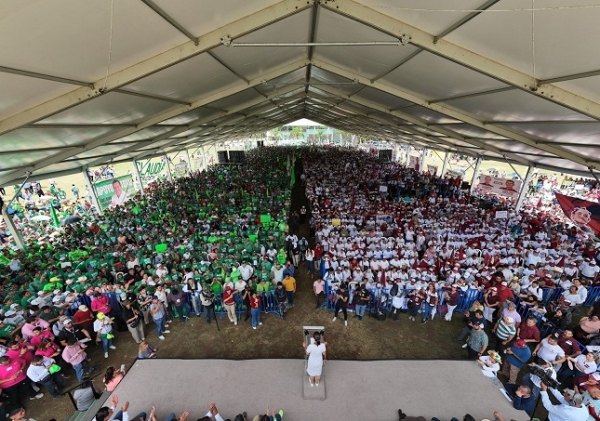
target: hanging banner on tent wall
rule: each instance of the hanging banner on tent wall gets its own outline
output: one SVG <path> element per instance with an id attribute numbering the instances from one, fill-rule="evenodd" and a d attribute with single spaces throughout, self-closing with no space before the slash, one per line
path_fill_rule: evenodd
<path id="1" fill-rule="evenodd" d="M 487 193 L 489 192 L 513 198 L 518 198 L 522 182 L 521 180 L 517 180 L 500 178 L 487 175 L 479 175 L 479 183 L 477 187 L 480 190 Z"/>
<path id="2" fill-rule="evenodd" d="M 175 176 L 179 177 L 183 177 L 186 175 L 187 171 L 187 162 L 183 161 L 175 165 L 174 170 L 174 172 Z"/>
<path id="3" fill-rule="evenodd" d="M 580 229 L 588 234 L 592 234 L 596 237 L 600 237 L 600 204 L 573 197 L 567 196 L 561 194 L 555 193 L 556 198 L 567 218 L 568 218 Z"/>
<path id="4" fill-rule="evenodd" d="M 133 196 L 136 194 L 136 188 L 131 175 L 126 175 L 106 180 L 101 181 L 94 184 L 94 188 L 98 198 L 99 204 L 102 209 L 113 208 L 126 202 Z"/>
<path id="5" fill-rule="evenodd" d="M 156 180 L 166 169 L 166 161 L 161 159 L 160 161 L 150 162 L 144 166 L 143 162 L 139 161 L 136 162 L 144 185 L 150 184 Z"/>
<path id="6" fill-rule="evenodd" d="M 464 174 L 462 173 L 457 171 L 451 170 L 446 170 L 445 176 L 453 179 L 460 178 L 462 181 Z"/>
<path id="7" fill-rule="evenodd" d="M 437 174 L 438 166 L 434 165 L 427 165 L 427 169 L 430 174 L 435 175 Z"/>
<path id="8" fill-rule="evenodd" d="M 417 156 L 409 155 L 408 158 L 408 168 L 416 168 L 419 162 L 419 157 Z"/>

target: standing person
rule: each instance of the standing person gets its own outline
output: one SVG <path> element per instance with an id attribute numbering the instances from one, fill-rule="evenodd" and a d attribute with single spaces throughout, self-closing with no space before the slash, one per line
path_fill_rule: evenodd
<path id="1" fill-rule="evenodd" d="M 313 250 L 309 248 L 308 248 L 305 253 L 305 262 L 307 269 L 308 272 L 310 273 L 311 277 L 314 275 L 314 260 L 315 254 Z"/>
<path id="2" fill-rule="evenodd" d="M 141 343 L 145 339 L 143 317 L 142 313 L 138 310 L 133 307 L 131 301 L 126 300 L 122 302 L 123 309 L 122 310 L 122 316 L 133 338 L 137 344 Z"/>
<path id="3" fill-rule="evenodd" d="M 508 347 L 516 335 L 516 329 L 514 325 L 514 319 L 509 316 L 500 318 L 492 330 L 492 333 L 495 333 L 496 337 L 496 344 L 495 348 L 500 354 L 504 354 L 504 350 Z"/>
<path id="4" fill-rule="evenodd" d="M 39 355 L 35 355 L 27 371 L 27 375 L 32 382 L 42 384 L 49 392 L 53 398 L 58 398 L 63 397 L 57 391 L 63 387 L 64 381 L 62 374 L 55 369 L 61 369 L 56 363 L 54 359 L 49 358 Z"/>
<path id="5" fill-rule="evenodd" d="M 78 187 L 74 184 L 72 184 L 72 186 L 71 190 L 77 201 L 80 197 L 79 195 L 79 191 Z"/>
<path id="6" fill-rule="evenodd" d="M 284 287 L 285 287 L 287 298 L 288 303 L 290 307 L 293 307 L 295 292 L 296 294 L 296 280 L 289 273 L 285 275 L 283 282 Z"/>
<path id="7" fill-rule="evenodd" d="M 252 327 L 255 331 L 258 328 L 256 327 L 263 324 L 260 321 L 261 299 L 258 295 L 257 291 L 253 290 L 252 295 L 250 301 L 251 314 L 252 320 Z"/>
<path id="8" fill-rule="evenodd" d="M 484 326 L 483 323 L 478 324 L 474 324 L 470 332 L 467 342 L 468 359 L 477 359 L 482 356 L 485 351 L 487 350 L 489 342 L 487 335 L 483 330 Z"/>
<path id="9" fill-rule="evenodd" d="M 453 313 L 458 304 L 460 296 L 456 285 L 452 285 L 450 291 L 447 291 L 444 293 L 445 297 L 445 303 L 448 310 L 445 316 L 445 321 L 451 321 Z"/>
<path id="10" fill-rule="evenodd" d="M 223 304 L 226 310 L 229 320 L 236 325 L 237 325 L 236 303 L 235 302 L 233 289 L 228 284 L 225 288 L 222 298 Z"/>
<path id="11" fill-rule="evenodd" d="M 141 286 L 136 297 L 138 306 L 143 316 L 143 321 L 146 327 L 148 326 L 152 318 L 150 312 L 150 306 L 152 303 L 152 297 L 148 294 L 145 286 Z"/>
<path id="12" fill-rule="evenodd" d="M 334 318 L 332 320 L 333 323 L 337 320 L 337 316 L 340 310 L 341 310 L 344 316 L 344 323 L 347 327 L 347 310 L 349 295 L 348 291 L 346 289 L 346 285 L 343 281 L 336 292 L 336 298 Z"/>
<path id="13" fill-rule="evenodd" d="M 108 349 L 117 349 L 113 344 L 112 340 L 114 337 L 112 325 L 112 319 L 107 317 L 106 318 L 106 314 L 99 312 L 96 317 L 97 319 L 94 323 L 94 330 L 96 333 L 96 341 L 97 345 L 101 340 L 103 346 L 104 352 L 104 357 L 108 359 Z"/>
<path id="14" fill-rule="evenodd" d="M 151 314 L 156 327 L 156 332 L 159 339 L 163 340 L 166 338 L 162 335 L 165 333 L 170 333 L 170 331 L 165 328 L 169 326 L 165 324 L 166 316 L 166 309 L 164 303 L 160 302 L 157 296 L 155 294 L 152 298 L 152 302 L 150 305 L 150 314 Z"/>
<path id="15" fill-rule="evenodd" d="M 325 343 L 321 343 L 321 336 L 316 332 L 313 337 L 314 341 L 315 342 L 308 345 L 303 341 L 303 346 L 307 356 L 308 354 L 307 372 L 309 376 L 309 382 L 311 386 L 319 386 L 320 379 L 322 374 L 322 369 L 326 359 L 326 347 Z"/>
<path id="16" fill-rule="evenodd" d="M 85 351 L 86 346 L 80 343 L 74 338 L 69 338 L 66 346 L 63 350 L 61 355 L 64 361 L 72 365 L 76 373 L 77 379 L 79 383 L 83 382 L 83 378 L 84 372 L 90 369 L 89 365 L 87 361 L 87 355 Z"/>
<path id="17" fill-rule="evenodd" d="M 553 421 L 560 421 L 564 420 L 573 421 L 586 421 L 589 417 L 589 412 L 586 406 L 582 405 L 583 399 L 582 395 L 566 388 L 562 395 L 558 390 L 551 388 L 549 389 L 560 404 L 554 405 L 551 401 L 548 394 L 548 386 L 544 383 L 540 384 L 541 392 L 542 404 L 548 412 L 548 420 Z"/>
<path id="18" fill-rule="evenodd" d="M 316 299 L 316 307 L 314 307 L 318 309 L 321 305 L 321 302 L 325 300 L 325 283 L 323 279 L 319 278 L 313 282 L 313 291 L 315 295 Z"/>
<path id="19" fill-rule="evenodd" d="M 189 316 L 191 309 L 189 304 L 186 299 L 186 294 L 181 290 L 177 288 L 173 288 L 169 294 L 168 301 L 171 305 L 175 307 L 175 310 L 181 319 L 185 322 L 189 320 Z"/>
<path id="20" fill-rule="evenodd" d="M 526 342 L 522 339 L 518 339 L 513 342 L 511 347 L 506 349 L 505 363 L 502 368 L 501 373 L 509 378 L 508 383 L 511 384 L 515 384 L 520 370 L 527 362 L 531 356 L 531 351 Z"/>
<path id="21" fill-rule="evenodd" d="M 425 301 L 422 308 L 422 324 L 424 324 L 429 320 L 429 316 L 434 316 L 432 312 L 436 309 L 438 301 L 438 295 L 436 289 L 435 284 L 429 284 L 426 291 L 426 296 Z"/>
<path id="22" fill-rule="evenodd" d="M 371 294 L 366 288 L 364 283 L 360 285 L 358 290 L 356 294 L 356 301 L 355 305 L 356 317 L 361 321 L 364 315 L 368 304 L 371 298 Z"/>
<path id="23" fill-rule="evenodd" d="M 11 406 L 16 407 L 20 405 L 20 397 L 27 395 L 31 400 L 41 398 L 45 395 L 42 393 L 36 393 L 32 387 L 31 382 L 27 379 L 27 375 L 25 370 L 26 364 L 25 360 L 18 358 L 11 358 L 7 356 L 2 356 L 0 359 L 0 388 L 2 388 L 3 393 L 7 395 Z"/>
<path id="24" fill-rule="evenodd" d="M 277 282 L 277 287 L 274 292 L 275 297 L 278 307 L 280 314 L 280 316 L 283 320 L 284 316 L 284 315 L 287 310 L 287 296 L 285 291 L 283 287 L 283 283 L 281 282 Z"/>
<path id="25" fill-rule="evenodd" d="M 201 302 L 204 308 L 206 323 L 210 324 L 213 319 L 215 319 L 214 306 L 214 302 L 215 296 L 210 286 L 206 283 L 205 283 L 201 292 L 200 297 Z"/>

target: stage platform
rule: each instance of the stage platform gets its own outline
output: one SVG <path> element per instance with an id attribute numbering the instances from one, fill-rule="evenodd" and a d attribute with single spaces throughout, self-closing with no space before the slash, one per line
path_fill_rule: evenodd
<path id="1" fill-rule="evenodd" d="M 159 421 L 171 412 L 179 414 L 185 410 L 190 412 L 189 420 L 194 421 L 205 414 L 211 402 L 215 402 L 223 417 L 233 419 L 236 414 L 246 411 L 250 421 L 257 414 L 265 412 L 267 405 L 284 410 L 284 421 L 326 420 L 363 421 L 396 421 L 398 408 L 412 416 L 423 416 L 428 420 L 435 415 L 445 421 L 454 416 L 460 419 L 468 412 L 478 420 L 493 419 L 493 411 L 500 411 L 507 420 L 523 421 L 529 419 L 525 413 L 514 409 L 491 379 L 483 376 L 474 361 L 328 361 L 323 372 L 324 379 L 318 388 L 309 386 L 304 370 L 304 360 L 180 360 L 158 359 L 136 361 L 115 391 L 121 402 L 130 401 L 130 417 L 141 411 L 149 412 L 152 406 L 156 406 Z"/>

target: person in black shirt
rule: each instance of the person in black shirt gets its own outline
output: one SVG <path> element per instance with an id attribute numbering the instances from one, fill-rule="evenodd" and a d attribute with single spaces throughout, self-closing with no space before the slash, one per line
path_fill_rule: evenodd
<path id="1" fill-rule="evenodd" d="M 487 321 L 484 317 L 482 310 L 477 310 L 469 315 L 469 316 L 466 320 L 467 325 L 463 329 L 459 335 L 456 341 L 462 342 L 469 334 L 472 328 L 476 324 L 484 324 L 484 328 L 487 325 Z"/>
<path id="2" fill-rule="evenodd" d="M 63 347 L 67 345 L 69 339 L 74 339 L 77 341 L 79 341 L 87 338 L 90 342 L 91 340 L 90 333 L 85 330 L 81 330 L 75 327 L 71 319 L 67 319 L 63 322 L 64 328 L 60 332 L 58 336 L 59 341 Z"/>
<path id="3" fill-rule="evenodd" d="M 285 289 L 283 287 L 283 283 L 278 281 L 277 286 L 277 287 L 274 294 L 276 299 L 280 314 L 280 316 L 283 320 L 285 311 L 287 310 L 286 305 L 287 298 Z"/>
<path id="4" fill-rule="evenodd" d="M 356 293 L 356 317 L 360 320 L 362 320 L 366 310 L 368 304 L 370 300 L 370 292 L 366 288 L 365 284 L 361 284 L 359 288 Z"/>
<path id="5" fill-rule="evenodd" d="M 347 327 L 347 310 L 349 295 L 348 291 L 347 291 L 345 283 L 341 283 L 336 293 L 336 297 L 335 312 L 332 322 L 334 322 L 337 320 L 337 316 L 340 310 L 341 310 L 344 316 L 344 322 Z"/>

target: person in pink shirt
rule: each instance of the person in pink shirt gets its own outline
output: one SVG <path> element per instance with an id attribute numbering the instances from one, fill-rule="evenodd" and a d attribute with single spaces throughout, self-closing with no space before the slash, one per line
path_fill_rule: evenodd
<path id="1" fill-rule="evenodd" d="M 45 340 L 52 341 L 54 340 L 55 336 L 50 330 L 44 330 L 40 327 L 33 328 L 33 335 L 28 342 L 33 346 L 37 348 L 40 346 L 41 342 Z"/>
<path id="2" fill-rule="evenodd" d="M 77 379 L 79 383 L 83 383 L 84 372 L 89 370 L 90 367 L 87 361 L 87 355 L 85 351 L 86 346 L 80 343 L 74 338 L 70 338 L 67 343 L 67 345 L 62 352 L 62 357 L 64 361 L 72 365 L 76 373 Z"/>
<path id="3" fill-rule="evenodd" d="M 20 358 L 25 360 L 28 365 L 30 364 L 33 358 L 35 349 L 30 343 L 22 341 L 23 342 L 13 341 L 8 344 L 7 349 L 6 355 L 11 358 Z"/>
<path id="4" fill-rule="evenodd" d="M 44 339 L 40 344 L 34 355 L 41 355 L 50 358 L 55 359 L 60 366 L 62 360 L 60 347 L 55 343 L 51 341 Z"/>
<path id="5" fill-rule="evenodd" d="M 108 297 L 104 295 L 97 291 L 94 296 L 91 303 L 92 311 L 95 313 L 102 313 L 106 315 L 110 314 L 111 308 Z"/>
<path id="6" fill-rule="evenodd" d="M 36 316 L 31 316 L 26 319 L 26 323 L 22 325 L 21 331 L 24 338 L 27 339 L 31 338 L 33 335 L 33 329 L 39 326 L 43 330 L 48 330 L 50 326 L 48 322 Z"/>
<path id="7" fill-rule="evenodd" d="M 20 358 L 11 358 L 7 355 L 0 357 L 0 387 L 7 396 L 12 407 L 21 407 L 20 396 L 28 395 L 31 400 L 43 397 L 43 393 L 36 393 L 32 387 L 26 373 L 27 362 Z"/>

